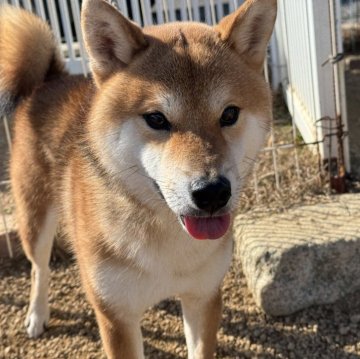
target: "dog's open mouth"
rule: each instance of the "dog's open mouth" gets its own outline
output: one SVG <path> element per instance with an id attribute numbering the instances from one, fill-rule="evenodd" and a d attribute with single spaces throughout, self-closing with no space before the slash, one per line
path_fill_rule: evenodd
<path id="1" fill-rule="evenodd" d="M 204 217 L 182 216 L 180 217 L 183 225 L 189 234 L 194 238 L 199 240 L 210 239 L 216 239 L 220 238 L 224 236 L 228 230 L 230 226 L 230 214 L 225 214 L 225 215 L 210 217 Z"/>

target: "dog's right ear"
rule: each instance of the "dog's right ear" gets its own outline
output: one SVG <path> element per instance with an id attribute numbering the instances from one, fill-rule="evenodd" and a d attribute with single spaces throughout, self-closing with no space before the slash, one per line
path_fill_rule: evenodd
<path id="1" fill-rule="evenodd" d="M 277 10 L 277 0 L 246 0 L 238 10 L 222 19 L 215 29 L 220 33 L 221 39 L 227 43 L 253 68 L 258 71 L 262 71 L 268 42 L 272 33 L 276 18 Z"/>
<path id="2" fill-rule="evenodd" d="M 84 0 L 82 7 L 82 17 L 81 21 L 82 31 L 86 48 L 89 55 L 91 68 L 96 84 L 99 86 L 114 73 L 127 66 L 138 52 L 146 48 L 148 44 L 140 27 L 126 18 L 113 6 L 103 0 Z"/>

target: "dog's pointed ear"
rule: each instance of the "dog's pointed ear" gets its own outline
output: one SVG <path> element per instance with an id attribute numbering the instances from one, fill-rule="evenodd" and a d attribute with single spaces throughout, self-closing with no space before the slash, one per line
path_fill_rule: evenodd
<path id="1" fill-rule="evenodd" d="M 120 70 L 128 65 L 136 54 L 147 47 L 147 41 L 140 27 L 123 16 L 115 7 L 103 0 L 84 0 L 82 7 L 82 17 L 81 21 L 82 31 L 86 48 L 89 55 L 91 69 L 98 87 L 102 83 L 114 73 Z"/>
<path id="2" fill-rule="evenodd" d="M 244 59 L 247 63 L 257 71 L 261 71 L 266 54 L 268 42 L 271 36 L 276 18 L 277 10 L 277 0 L 247 0 L 238 10 L 222 19 L 222 20 L 215 28 L 220 34 L 222 40 L 229 43 Z"/>

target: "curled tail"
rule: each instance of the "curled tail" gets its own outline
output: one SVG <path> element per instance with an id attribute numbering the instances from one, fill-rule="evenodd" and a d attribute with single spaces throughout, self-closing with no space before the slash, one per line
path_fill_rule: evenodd
<path id="1" fill-rule="evenodd" d="M 21 9 L 5 5 L 0 7 L 0 116 L 9 114 L 14 110 L 19 99 L 23 98 L 30 95 L 34 89 L 48 78 L 54 76 L 64 73 L 64 63 L 61 57 L 57 42 L 49 26 L 39 18 L 31 13 Z"/>

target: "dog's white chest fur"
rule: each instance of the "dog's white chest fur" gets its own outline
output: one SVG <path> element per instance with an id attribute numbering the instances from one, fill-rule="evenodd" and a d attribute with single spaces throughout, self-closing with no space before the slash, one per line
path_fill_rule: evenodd
<path id="1" fill-rule="evenodd" d="M 158 245 L 146 245 L 141 248 L 133 248 L 132 252 L 128 246 L 132 239 L 127 240 L 126 246 L 129 258 L 132 262 L 132 265 L 114 261 L 103 261 L 92 266 L 92 283 L 97 293 L 106 305 L 110 306 L 116 313 L 128 315 L 130 311 L 135 316 L 139 315 L 150 306 L 170 296 L 191 294 L 197 296 L 205 296 L 210 295 L 212 290 L 220 285 L 222 279 L 228 268 L 232 252 L 232 241 L 228 238 L 223 238 L 216 241 L 198 241 L 190 238 L 184 233 L 179 233 L 176 237 L 164 239 Z M 159 243 L 158 238 L 155 243 Z"/>

